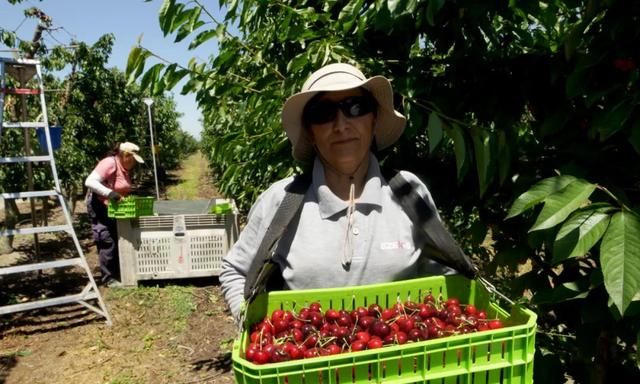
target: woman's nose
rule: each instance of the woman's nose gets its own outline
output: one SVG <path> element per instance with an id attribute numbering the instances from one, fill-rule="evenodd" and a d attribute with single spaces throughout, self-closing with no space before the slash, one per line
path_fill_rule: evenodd
<path id="1" fill-rule="evenodd" d="M 336 116 L 333 123 L 333 130 L 335 131 L 339 131 L 344 130 L 348 123 L 348 118 L 347 118 L 342 110 L 338 109 Z"/>

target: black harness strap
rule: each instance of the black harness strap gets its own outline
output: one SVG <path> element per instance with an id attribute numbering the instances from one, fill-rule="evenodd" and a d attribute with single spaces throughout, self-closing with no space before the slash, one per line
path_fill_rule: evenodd
<path id="1" fill-rule="evenodd" d="M 246 300 L 250 301 L 259 293 L 267 287 L 270 278 L 274 269 L 279 269 L 273 260 L 278 241 L 282 236 L 287 227 L 302 210 L 303 200 L 311 181 L 310 175 L 303 174 L 295 176 L 294 180 L 287 186 L 286 193 L 271 222 L 261 242 L 254 259 L 247 274 L 244 295 Z"/>
<path id="2" fill-rule="evenodd" d="M 404 210 L 414 224 L 420 227 L 420 233 L 424 238 L 426 243 L 421 256 L 425 255 L 439 262 L 456 270 L 468 278 L 472 279 L 476 277 L 478 272 L 477 268 L 463 251 L 447 229 L 446 229 L 433 210 L 411 184 L 399 172 L 389 180 L 389 185 L 397 199 L 398 199 Z"/>

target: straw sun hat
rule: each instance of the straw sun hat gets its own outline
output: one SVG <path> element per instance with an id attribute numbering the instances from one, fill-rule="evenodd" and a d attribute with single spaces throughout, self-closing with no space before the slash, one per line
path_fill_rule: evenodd
<path id="1" fill-rule="evenodd" d="M 130 142 L 123 142 L 118 146 L 119 151 L 126 152 L 132 154 L 135 160 L 139 163 L 144 163 L 144 161 L 140 155 L 139 156 L 138 152 L 140 149 L 137 145 Z"/>
<path id="2" fill-rule="evenodd" d="M 361 87 L 369 91 L 377 101 L 377 113 L 374 134 L 376 144 L 378 149 L 384 149 L 395 143 L 403 133 L 406 121 L 405 117 L 393 108 L 393 91 L 389 80 L 382 76 L 375 76 L 367 79 L 362 72 L 350 64 L 330 64 L 314 72 L 305 82 L 301 91 L 288 98 L 284 105 L 281 118 L 284 130 L 292 144 L 294 159 L 305 162 L 313 158 L 314 150 L 302 121 L 303 110 L 308 101 L 314 97 L 317 93 L 325 91 L 341 91 Z"/>

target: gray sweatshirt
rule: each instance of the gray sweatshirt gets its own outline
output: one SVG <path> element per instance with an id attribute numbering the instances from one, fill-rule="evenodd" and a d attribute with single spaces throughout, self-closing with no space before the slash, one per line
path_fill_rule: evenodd
<path id="1" fill-rule="evenodd" d="M 287 289 L 327 288 L 379 283 L 431 275 L 449 274 L 455 271 L 427 258 L 419 258 L 422 245 L 413 230 L 413 225 L 382 176 L 377 159 L 372 155 L 362 194 L 356 201 L 350 232 L 347 234 L 347 212 L 348 202 L 337 197 L 326 185 L 322 163 L 316 159 L 314 164 L 311 185 L 305 196 L 302 210 L 297 228 L 286 231 L 278 244 L 276 260 L 280 266 Z M 262 239 L 285 194 L 285 187 L 294 179 L 290 177 L 276 182 L 260 195 L 250 211 L 247 224 L 237 241 L 224 258 L 220 279 L 222 291 L 234 317 L 238 321 L 243 300 L 246 276 Z M 410 172 L 402 171 L 404 177 L 432 207 L 437 212 L 429 191 L 419 178 Z M 351 265 L 346 269 L 341 261 L 345 250 L 351 251 Z M 351 236 L 351 247 L 346 247 L 346 236 Z"/>

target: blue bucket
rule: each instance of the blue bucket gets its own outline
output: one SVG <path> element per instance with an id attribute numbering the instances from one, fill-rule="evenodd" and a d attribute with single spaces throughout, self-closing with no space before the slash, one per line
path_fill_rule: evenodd
<path id="1" fill-rule="evenodd" d="M 61 147 L 62 135 L 62 126 L 50 126 L 49 130 L 51 141 L 51 145 L 53 150 L 57 150 Z M 46 137 L 45 133 L 44 128 L 37 128 L 36 133 L 37 131 L 37 136 L 41 149 L 44 150 L 47 148 Z"/>

